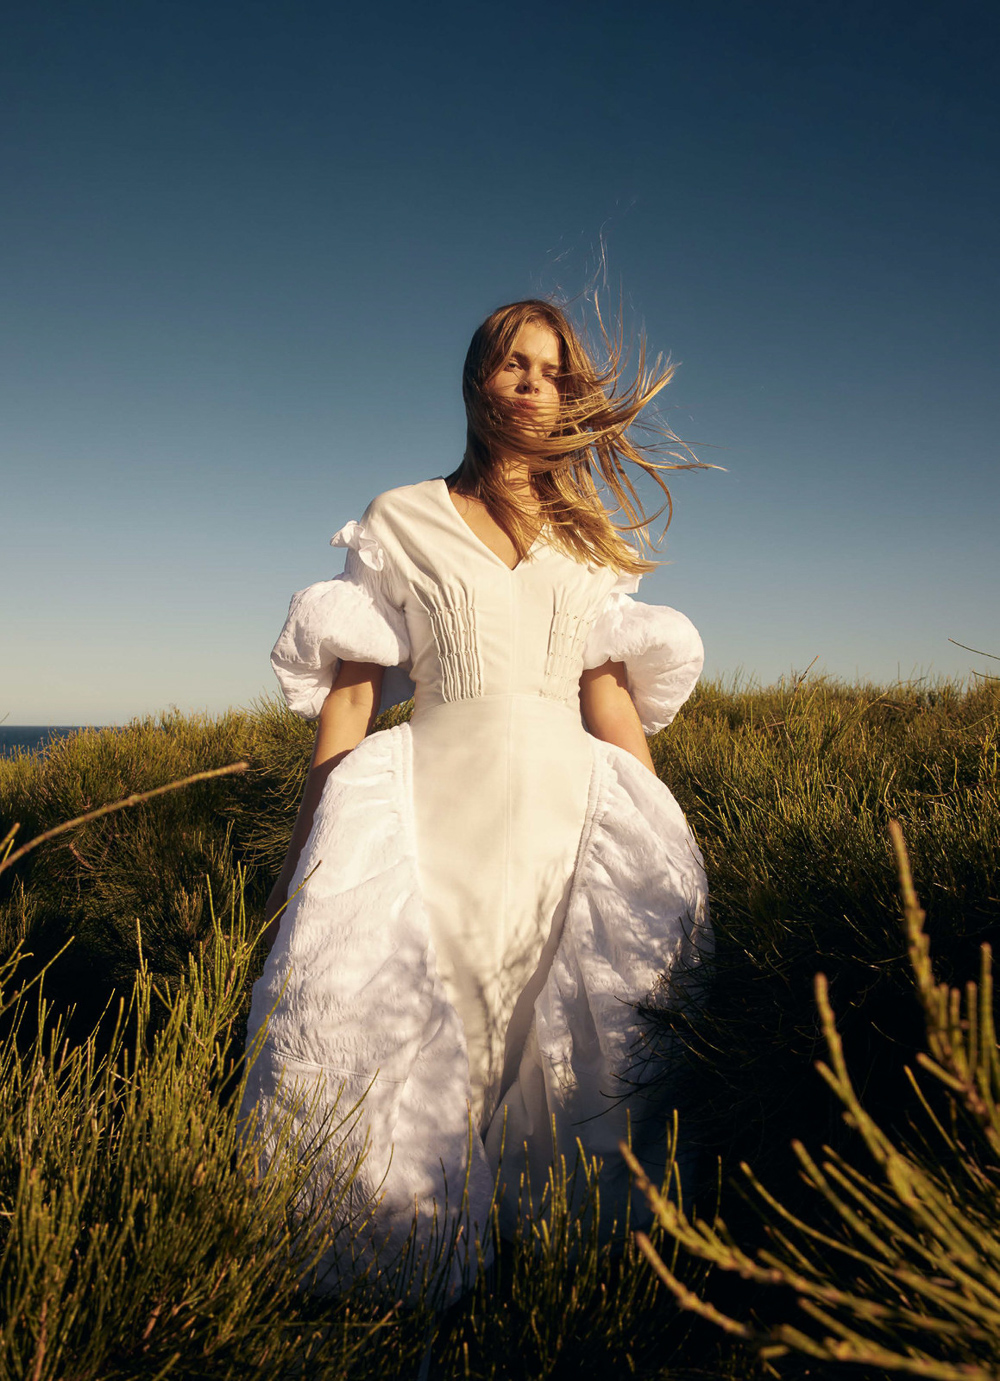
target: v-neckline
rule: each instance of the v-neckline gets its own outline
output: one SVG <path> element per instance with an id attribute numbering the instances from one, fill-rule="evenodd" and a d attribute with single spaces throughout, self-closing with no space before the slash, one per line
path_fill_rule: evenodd
<path id="1" fill-rule="evenodd" d="M 508 565 L 475 531 L 459 511 L 452 498 L 451 492 L 444 477 L 431 482 L 441 486 L 443 491 L 442 497 L 445 504 L 471 540 L 509 574 L 513 575 L 524 565 L 541 541 L 546 524 L 541 526 L 525 556 L 516 562 L 513 567 Z"/>

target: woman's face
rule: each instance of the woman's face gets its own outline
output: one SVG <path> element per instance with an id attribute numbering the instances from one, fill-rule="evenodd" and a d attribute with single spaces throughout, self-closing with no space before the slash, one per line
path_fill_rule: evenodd
<path id="1" fill-rule="evenodd" d="M 516 425 L 539 435 L 550 435 L 558 423 L 560 401 L 559 380 L 562 364 L 560 339 L 552 329 L 541 322 L 529 321 L 519 328 L 508 358 L 485 385 L 486 391 L 504 402 L 512 411 Z"/>

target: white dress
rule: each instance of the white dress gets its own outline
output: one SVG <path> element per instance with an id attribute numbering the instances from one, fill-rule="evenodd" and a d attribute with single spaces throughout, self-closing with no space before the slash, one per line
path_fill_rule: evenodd
<path id="1" fill-rule="evenodd" d="M 701 641 L 685 615 L 631 600 L 637 581 L 573 559 L 540 537 L 513 571 L 474 534 L 455 508 L 442 478 L 386 492 L 332 540 L 349 549 L 344 575 L 296 593 L 271 660 L 291 710 L 316 717 L 343 658 L 387 666 L 385 703 L 416 696 L 410 723 L 369 736 L 330 774 L 290 891 L 309 878 L 282 916 L 280 932 L 253 995 L 248 1044 L 260 1047 L 247 1084 L 245 1114 L 289 1114 L 305 1134 L 339 1094 L 341 1114 L 364 1095 L 361 1116 L 337 1135 L 350 1153 L 367 1148 L 349 1202 L 378 1201 L 371 1232 L 389 1250 L 404 1242 L 418 1213 L 418 1236 L 452 1228 L 465 1244 L 486 1227 L 499 1165 L 501 1223 L 509 1232 L 521 1205 L 539 1208 L 554 1145 L 572 1166 L 578 1148 L 603 1157 L 601 1221 L 621 1214 L 629 1187 L 617 1144 L 626 1133 L 653 1164 L 662 1152 L 666 1109 L 642 1117 L 635 1065 L 639 1026 L 634 1004 L 649 997 L 664 975 L 691 975 L 709 942 L 705 879 L 699 851 L 672 793 L 630 754 L 590 736 L 580 718 L 579 683 L 583 669 L 624 660 L 633 697 L 647 733 L 665 726 L 691 692 L 702 666 Z M 455 1289 L 470 1266 L 459 1251 L 450 1268 Z M 329 1262 L 329 1285 L 346 1268 Z"/>

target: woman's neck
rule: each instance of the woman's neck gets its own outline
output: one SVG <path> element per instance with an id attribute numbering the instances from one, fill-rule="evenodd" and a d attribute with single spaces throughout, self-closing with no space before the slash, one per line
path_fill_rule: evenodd
<path id="1" fill-rule="evenodd" d="M 510 496 L 522 510 L 529 513 L 537 510 L 539 506 L 528 461 L 522 457 L 504 455 L 496 458 L 493 464 Z M 474 491 L 465 474 L 463 466 L 446 480 L 450 489 L 472 497 Z"/>
<path id="2" fill-rule="evenodd" d="M 520 457 L 503 457 L 498 460 L 497 465 L 506 487 L 511 491 L 512 497 L 519 501 L 534 502 L 535 495 L 530 468 L 527 461 Z"/>

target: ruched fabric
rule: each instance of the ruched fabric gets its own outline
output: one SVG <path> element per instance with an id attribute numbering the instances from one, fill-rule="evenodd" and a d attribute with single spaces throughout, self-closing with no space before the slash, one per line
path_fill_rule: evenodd
<path id="1" fill-rule="evenodd" d="M 670 607 L 643 604 L 616 588 L 608 597 L 607 603 L 590 632 L 584 651 L 584 668 L 593 669 L 609 660 L 623 662 L 626 667 L 628 688 L 637 710 L 645 733 L 652 734 L 669 725 L 694 688 L 703 667 L 704 653 L 702 641 L 695 627 L 685 615 Z"/>
<path id="2" fill-rule="evenodd" d="M 353 521 L 334 536 L 331 544 L 349 547 L 344 574 L 309 586 L 292 596 L 286 622 L 271 653 L 271 663 L 289 709 L 307 719 L 317 718 L 343 661 L 376 663 L 386 668 L 405 668 L 409 665 L 409 644 L 404 616 L 383 596 L 377 574 L 382 568 L 382 551 L 359 523 Z M 413 687 L 401 678 L 390 683 L 389 695 L 383 694 L 383 705 L 410 697 Z"/>

